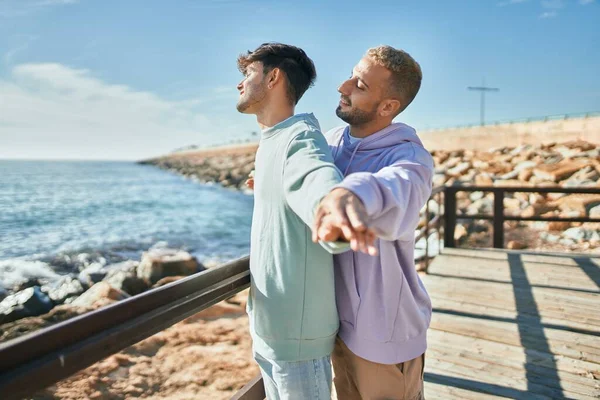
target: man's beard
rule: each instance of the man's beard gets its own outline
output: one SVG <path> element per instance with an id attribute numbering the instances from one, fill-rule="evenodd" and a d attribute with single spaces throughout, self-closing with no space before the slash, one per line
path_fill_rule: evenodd
<path id="1" fill-rule="evenodd" d="M 374 105 L 376 106 L 370 111 L 366 111 L 352 108 L 347 111 L 342 111 L 342 106 L 338 106 L 336 110 L 336 115 L 345 122 L 350 125 L 357 126 L 362 125 L 371 121 L 375 119 L 377 112 L 378 105 Z"/>
<path id="2" fill-rule="evenodd" d="M 266 95 L 266 91 L 262 84 L 262 80 L 259 84 L 246 88 L 247 96 L 239 99 L 237 105 L 236 103 L 236 108 L 240 113 L 244 113 L 248 111 L 250 107 L 262 102 Z"/>

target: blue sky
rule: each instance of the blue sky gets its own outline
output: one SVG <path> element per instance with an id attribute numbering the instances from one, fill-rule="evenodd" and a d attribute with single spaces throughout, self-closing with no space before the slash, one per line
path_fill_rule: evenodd
<path id="1" fill-rule="evenodd" d="M 316 85 L 305 94 L 296 111 L 316 113 L 324 131 L 341 123 L 333 113 L 340 97 L 336 90 L 368 47 L 384 43 L 409 51 L 421 65 L 424 73 L 423 88 L 412 105 L 397 119 L 421 129 L 479 122 L 479 94 L 465 90 L 467 86 L 480 85 L 484 76 L 488 86 L 501 88 L 487 97 L 486 119 L 490 121 L 566 113 L 600 111 L 600 3 L 594 0 L 400 1 L 356 2 L 352 1 L 162 0 L 0 0 L 0 158 L 109 159 L 136 159 L 161 154 L 178 147 L 194 144 L 205 145 L 249 138 L 257 127 L 254 117 L 236 113 L 236 86 L 241 78 L 234 62 L 238 54 L 267 41 L 278 41 L 301 46 L 315 62 L 318 74 Z"/>

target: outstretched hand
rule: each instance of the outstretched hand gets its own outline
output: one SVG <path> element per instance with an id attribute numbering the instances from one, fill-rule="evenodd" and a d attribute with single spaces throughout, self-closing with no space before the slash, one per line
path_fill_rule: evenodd
<path id="1" fill-rule="evenodd" d="M 312 238 L 315 243 L 319 240 L 328 241 L 332 241 L 344 239 L 350 242 L 351 248 L 355 251 L 360 251 L 373 256 L 377 255 L 378 251 L 374 244 L 376 237 L 375 233 L 367 227 L 367 221 L 368 218 L 365 207 L 360 199 L 352 192 L 342 188 L 337 188 L 324 197 L 317 209 L 312 231 L 313 233 Z"/>

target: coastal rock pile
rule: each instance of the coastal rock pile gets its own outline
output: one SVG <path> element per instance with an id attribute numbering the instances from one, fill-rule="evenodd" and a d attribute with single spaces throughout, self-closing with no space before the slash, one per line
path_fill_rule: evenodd
<path id="1" fill-rule="evenodd" d="M 585 187 L 600 188 L 600 151 L 596 145 L 583 141 L 572 141 L 559 144 L 555 143 L 537 146 L 524 145 L 513 148 L 506 147 L 483 152 L 463 150 L 432 152 L 435 164 L 434 186 L 459 184 L 501 187 Z M 565 218 L 588 217 L 597 218 L 600 214 L 600 194 L 574 194 L 546 193 L 505 193 L 504 203 L 505 215 L 527 217 L 560 217 Z M 555 244 L 562 245 L 561 249 L 586 250 L 600 247 L 600 224 L 595 223 L 543 222 L 507 222 L 505 229 L 529 228 L 543 232 L 536 236 L 541 246 Z M 478 191 L 477 192 L 457 192 L 457 211 L 459 220 L 461 215 L 493 214 L 493 193 Z M 457 241 L 469 243 L 478 242 L 483 245 L 490 244 L 491 236 L 491 226 L 488 222 L 472 221 L 458 226 L 454 236 Z M 516 249 L 530 247 L 525 239 L 508 241 L 507 247 Z M 434 209 L 440 205 L 429 203 Z"/>
<path id="2" fill-rule="evenodd" d="M 118 263 L 105 265 L 96 261 L 88 265 L 82 264 L 79 273 L 71 273 L 54 282 L 48 282 L 43 279 L 30 279 L 14 286 L 0 302 L 0 342 L 8 340 L 29 332 L 129 297 L 189 275 L 202 271 L 206 268 L 188 253 L 180 250 L 166 249 L 150 249 L 144 253 L 140 262 L 130 260 Z"/>
<path id="3" fill-rule="evenodd" d="M 253 148 L 246 152 L 224 152 L 218 155 L 211 154 L 205 155 L 192 153 L 188 156 L 182 155 L 178 155 L 168 156 L 141 162 L 141 164 L 148 164 L 183 175 L 203 183 L 217 183 L 224 187 L 245 190 L 245 183 L 250 173 L 254 168 L 255 152 L 256 148 Z"/>

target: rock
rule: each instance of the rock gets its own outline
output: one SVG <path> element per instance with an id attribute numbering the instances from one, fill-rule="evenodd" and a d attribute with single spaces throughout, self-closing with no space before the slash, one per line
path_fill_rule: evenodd
<path id="1" fill-rule="evenodd" d="M 557 206 L 559 209 L 566 212 L 575 211 L 579 212 L 579 214 L 583 214 L 588 215 L 590 210 L 600 204 L 600 195 L 592 194 L 571 194 L 562 197 L 554 201 L 553 205 Z"/>
<path id="2" fill-rule="evenodd" d="M 503 202 L 505 209 L 512 210 L 510 209 L 520 211 L 520 206 L 521 202 L 519 199 L 506 197 L 503 200 Z"/>
<path id="3" fill-rule="evenodd" d="M 567 238 L 561 238 L 558 243 L 565 246 L 569 247 L 577 244 L 576 243 L 574 240 Z"/>
<path id="4" fill-rule="evenodd" d="M 499 177 L 499 179 L 504 180 L 508 180 L 517 178 L 519 174 L 519 171 L 514 170 L 510 172 L 503 175 Z"/>
<path id="5" fill-rule="evenodd" d="M 559 221 L 552 221 L 548 223 L 547 228 L 550 231 L 563 231 L 567 229 L 571 226 L 571 222 Z"/>
<path id="6" fill-rule="evenodd" d="M 474 192 L 473 192 L 469 195 L 469 199 L 472 201 L 476 201 L 482 199 L 484 196 L 484 192 L 478 191 Z"/>
<path id="7" fill-rule="evenodd" d="M 475 177 L 475 184 L 479 186 L 490 186 L 494 183 L 492 179 L 489 175 L 490 174 L 477 174 Z"/>
<path id="8" fill-rule="evenodd" d="M 466 239 L 468 233 L 466 227 L 462 224 L 457 224 L 456 227 L 454 234 L 454 240 L 458 243 L 459 243 L 464 239 Z"/>
<path id="9" fill-rule="evenodd" d="M 97 283 L 71 303 L 72 306 L 90 308 L 94 308 L 131 297 L 126 293 L 113 287 L 107 282 L 102 281 L 102 282 Z"/>
<path id="10" fill-rule="evenodd" d="M 111 270 L 105 279 L 106 283 L 107 282 L 112 286 L 117 289 L 125 292 L 130 295 L 136 295 L 143 292 L 149 288 L 148 283 L 143 279 L 137 276 L 136 272 L 134 270 L 133 272 L 120 270 Z"/>
<path id="11" fill-rule="evenodd" d="M 525 182 L 530 180 L 533 174 L 533 170 L 531 169 L 525 169 L 521 171 L 519 171 L 517 179 Z"/>
<path id="12" fill-rule="evenodd" d="M 185 276 L 169 276 L 159 280 L 157 283 L 152 286 L 152 288 L 155 288 L 160 287 L 165 285 L 179 280 L 183 278 L 185 278 Z"/>
<path id="13" fill-rule="evenodd" d="M 561 239 L 562 238 L 558 235 L 556 235 L 550 234 L 546 232 L 542 232 L 540 235 L 541 238 L 546 241 L 550 243 L 559 243 L 559 242 Z"/>
<path id="14" fill-rule="evenodd" d="M 441 186 L 445 183 L 447 179 L 445 174 L 441 174 L 437 173 L 433 176 L 433 187 Z"/>
<path id="15" fill-rule="evenodd" d="M 575 227 L 577 228 L 570 228 L 563 232 L 563 237 L 574 240 L 575 241 L 581 241 L 585 239 L 586 237 L 586 230 L 581 228 Z"/>
<path id="16" fill-rule="evenodd" d="M 38 278 L 34 277 L 28 277 L 27 280 L 20 282 L 12 288 L 12 292 L 14 293 L 23 291 L 28 288 L 39 286 L 39 287 L 43 286 L 46 282 Z"/>
<path id="17" fill-rule="evenodd" d="M 591 218 L 600 218 L 600 205 L 596 205 L 596 206 L 590 208 L 588 212 L 588 216 Z"/>
<path id="18" fill-rule="evenodd" d="M 1 301 L 9 295 L 7 290 L 4 287 L 0 286 L 0 301 Z"/>
<path id="19" fill-rule="evenodd" d="M 101 281 L 105 278 L 107 274 L 107 270 L 103 268 L 99 268 L 95 266 L 84 269 L 84 270 L 79 273 L 78 279 L 85 287 L 89 288 L 95 284 Z"/>
<path id="20" fill-rule="evenodd" d="M 529 197 L 528 201 L 530 205 L 535 205 L 546 202 L 545 201 L 545 199 L 543 195 L 535 193 L 530 193 L 528 197 Z"/>
<path id="21" fill-rule="evenodd" d="M 520 212 L 521 217 L 526 218 L 530 218 L 536 216 L 536 210 L 534 206 L 529 205 L 524 209 Z"/>
<path id="22" fill-rule="evenodd" d="M 205 269 L 197 260 L 197 259 L 185 251 L 166 249 L 158 249 L 143 253 L 142 260 L 137 269 L 137 276 L 152 284 L 156 283 L 161 279 L 168 276 L 188 276 Z"/>
<path id="23" fill-rule="evenodd" d="M 519 163 L 514 167 L 514 171 L 520 172 L 526 170 L 534 168 L 537 166 L 537 163 L 533 161 L 523 161 Z"/>
<path id="24" fill-rule="evenodd" d="M 84 292 L 84 288 L 79 280 L 72 277 L 65 277 L 60 281 L 54 284 L 42 286 L 41 290 L 46 293 L 53 303 L 58 305 L 63 303 L 69 298 L 77 297 Z"/>
<path id="25" fill-rule="evenodd" d="M 536 177 L 550 181 L 557 182 L 566 178 L 589 164 L 588 160 L 583 160 L 573 161 L 565 160 L 555 164 L 548 164 L 540 165 L 533 169 L 533 173 Z"/>
<path id="26" fill-rule="evenodd" d="M 519 241 L 513 240 L 512 240 L 507 243 L 507 248 L 510 249 L 514 249 L 516 250 L 528 248 L 526 244 Z"/>
<path id="27" fill-rule="evenodd" d="M 573 141 L 568 141 L 562 144 L 562 146 L 563 146 L 570 149 L 578 149 L 581 151 L 587 151 L 596 149 L 598 147 L 594 144 L 583 140 L 571 140 Z"/>
<path id="28" fill-rule="evenodd" d="M 9 323 L 0 326 L 0 342 L 5 342 L 23 335 L 46 327 L 51 325 L 77 316 L 89 310 L 86 309 L 74 307 L 67 305 L 61 305 L 54 307 L 49 313 L 34 317 L 28 317 Z"/>
<path id="29" fill-rule="evenodd" d="M 42 292 L 39 286 L 31 287 L 19 292 L 8 296 L 0 303 L 0 324 L 11 322 L 22 318 L 40 315 L 46 313 L 52 309 L 54 305 L 48 296 Z"/>
<path id="30" fill-rule="evenodd" d="M 469 207 L 469 209 L 474 210 L 476 210 L 470 215 L 479 214 L 491 214 L 493 211 L 493 200 L 490 199 L 486 197 L 483 198 L 478 200 L 472 203 Z"/>
<path id="31" fill-rule="evenodd" d="M 468 170 L 472 167 L 470 162 L 461 162 L 453 168 L 448 169 L 447 173 L 449 176 L 458 177 L 462 175 Z"/>
<path id="32" fill-rule="evenodd" d="M 531 186 L 533 186 L 528 183 L 522 182 L 518 180 L 498 180 L 494 181 L 494 186 L 501 187 L 512 187 L 527 186 L 525 187 Z"/>

